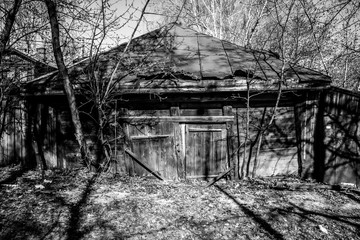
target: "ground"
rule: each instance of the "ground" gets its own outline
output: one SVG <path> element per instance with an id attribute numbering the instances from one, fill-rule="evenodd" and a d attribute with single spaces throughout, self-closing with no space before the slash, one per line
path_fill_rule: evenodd
<path id="1" fill-rule="evenodd" d="M 74 171 L 46 171 L 45 176 L 36 171 L 30 171 L 19 174 L 19 168 L 0 168 L 0 239 L 360 239 L 360 190 L 352 188 L 334 188 L 326 185 L 303 181 L 295 178 L 281 178 L 257 179 L 242 181 L 228 181 L 222 180 L 210 187 L 206 187 L 207 182 L 198 180 L 186 181 L 161 181 L 154 179 L 115 176 L 105 173 L 100 174 L 92 173 L 82 169 Z"/>

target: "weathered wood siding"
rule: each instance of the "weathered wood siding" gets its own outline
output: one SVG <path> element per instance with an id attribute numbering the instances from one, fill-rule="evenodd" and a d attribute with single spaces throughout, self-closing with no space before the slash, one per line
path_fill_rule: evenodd
<path id="1" fill-rule="evenodd" d="M 360 125 L 359 117 L 360 111 L 360 96 L 349 92 L 335 89 L 327 93 L 325 97 L 324 126 L 325 126 L 324 143 L 327 149 L 325 157 L 325 161 L 327 165 L 325 173 L 325 182 L 342 183 L 340 182 L 360 184 L 360 137 L 359 127 Z"/>
<path id="2" fill-rule="evenodd" d="M 298 106 L 297 112 L 300 117 L 301 127 L 301 152 L 300 157 L 303 164 L 303 177 L 308 178 L 313 178 L 318 181 L 332 184 L 351 183 L 359 185 L 360 181 L 360 155 L 359 150 L 360 144 L 359 133 L 360 95 L 355 93 L 334 87 L 328 90 L 318 94 L 317 99 L 312 101 L 308 101 Z"/>
<path id="3" fill-rule="evenodd" d="M 252 108 L 250 115 L 250 144 L 246 145 L 247 153 L 247 160 L 243 156 L 245 147 L 244 143 L 246 119 L 246 109 L 224 104 L 217 107 L 207 108 L 206 105 L 186 107 L 170 107 L 163 109 L 137 109 L 131 110 L 122 108 L 114 109 L 113 115 L 116 120 L 110 132 L 112 158 L 110 164 L 112 171 L 117 173 L 141 176 L 152 175 L 125 153 L 125 149 L 129 149 L 142 161 L 166 179 L 189 178 L 202 178 L 213 177 L 232 167 L 238 169 L 244 167 L 250 176 L 265 176 L 293 174 L 298 171 L 295 121 L 293 107 L 282 107 L 278 109 L 274 123 L 267 126 L 273 110 L 269 108 Z M 32 111 L 32 128 L 33 136 L 32 153 L 40 164 L 43 158 L 49 168 L 69 168 L 79 166 L 78 147 L 74 137 L 70 113 L 64 106 L 40 104 L 33 104 Z M 82 116 L 84 130 L 86 138 L 91 150 L 96 152 L 96 127 L 89 117 Z"/>
<path id="4" fill-rule="evenodd" d="M 248 140 L 246 142 L 246 134 L 247 110 L 243 108 L 236 108 L 236 120 L 237 142 L 237 156 L 239 163 L 239 171 L 246 176 L 252 177 L 296 174 L 298 170 L 296 136 L 296 131 L 293 107 L 279 107 L 275 113 L 274 120 L 270 125 L 270 120 L 274 114 L 273 108 L 258 107 L 260 108 L 251 108 L 249 114 L 249 131 L 247 135 Z"/>
<path id="5" fill-rule="evenodd" d="M 241 166 L 245 164 L 251 174 L 255 176 L 266 176 L 292 174 L 298 173 L 296 135 L 293 107 L 283 107 L 278 109 L 273 125 L 267 126 L 273 110 L 264 108 L 252 109 L 250 117 L 250 136 L 252 143 L 245 148 L 252 153 L 247 160 L 243 159 L 244 148 L 245 108 L 234 108 L 225 105 L 221 108 L 171 108 L 167 110 L 156 111 L 144 110 L 129 111 L 124 130 L 129 140 L 128 145 L 137 156 L 161 175 L 166 178 L 174 178 L 179 177 L 194 178 L 199 177 L 203 178 L 215 176 L 235 165 Z M 127 173 L 138 175 L 151 175 L 130 158 L 126 156 Z M 260 124 L 267 129 L 260 132 Z"/>
<path id="6" fill-rule="evenodd" d="M 112 160 L 111 165 L 113 171 L 122 174 L 145 176 L 152 175 L 127 156 L 124 150 L 129 149 L 161 176 L 167 179 L 202 177 L 212 177 L 224 171 L 230 167 L 234 167 L 240 172 L 249 177 L 300 174 L 305 178 L 311 178 L 330 183 L 348 182 L 358 184 L 359 180 L 359 95 L 333 88 L 321 93 L 312 93 L 300 95 L 296 100 L 277 109 L 273 123 L 268 125 L 274 110 L 262 103 L 250 109 L 249 141 L 245 142 L 246 110 L 241 104 L 217 103 L 212 104 L 202 103 L 185 104 L 178 106 L 170 106 L 157 109 L 157 105 L 152 106 L 146 105 L 146 109 L 140 109 L 139 104 L 125 110 L 120 103 L 118 108 L 114 110 L 114 116 L 117 120 L 111 133 Z M 62 168 L 79 166 L 78 147 L 74 138 L 70 115 L 67 108 L 54 105 L 36 104 L 32 111 L 34 125 L 31 146 L 38 162 L 44 157 L 48 166 Z M 84 128 L 89 145 L 93 144 L 92 149 L 96 152 L 95 139 L 95 125 L 87 118 L 83 116 Z M 8 137 L 6 144 L 2 145 L 2 156 L 16 156 L 8 153 L 23 141 Z M 17 154 L 22 151 L 16 150 Z"/>
<path id="7" fill-rule="evenodd" d="M 75 168 L 81 166 L 78 147 L 74 134 L 74 130 L 71 119 L 70 113 L 67 107 L 59 104 L 51 105 L 47 103 L 39 102 L 30 103 L 28 109 L 27 125 L 28 131 L 26 138 L 26 154 L 27 162 L 36 161 L 39 168 L 44 164 L 49 168 Z"/>
<path id="8" fill-rule="evenodd" d="M 26 100 L 24 100 L 19 96 L 14 96 L 10 94 L 9 90 L 5 90 L 4 86 L 10 86 L 14 87 L 32 80 L 37 77 L 50 71 L 56 70 L 55 68 L 48 65 L 15 49 L 10 48 L 4 54 L 0 68 L 0 72 L 1 84 L 3 84 L 2 90 L 7 99 L 3 99 L 1 111 L 0 121 L 4 126 L 4 131 L 0 137 L 0 166 L 2 166 L 21 163 L 25 165 L 29 163 L 28 159 L 31 158 L 26 151 L 26 145 L 32 145 L 34 142 L 31 137 L 27 138 L 28 133 L 32 131 L 28 129 L 29 123 L 29 117 Z M 5 103 L 7 101 L 9 110 L 6 109 L 5 117 L 4 114 L 3 116 Z M 15 91 L 15 87 L 11 92 Z"/>
<path id="9" fill-rule="evenodd" d="M 169 179 L 178 175 L 177 170 L 177 164 L 174 146 L 174 127 L 172 122 L 158 122 L 156 120 L 152 121 L 131 124 L 127 124 L 127 132 L 129 140 L 129 144 L 132 150 L 140 159 L 163 177 Z M 134 161 L 129 160 L 128 163 L 133 172 L 131 173 L 141 176 L 152 175 Z M 143 119 L 146 119 L 145 115 Z"/>
<path id="10" fill-rule="evenodd" d="M 214 177 L 216 176 L 228 168 L 227 140 L 226 136 L 227 132 L 225 124 L 187 124 L 184 126 L 185 134 L 185 152 L 186 178 L 207 177 Z"/>
<path id="11" fill-rule="evenodd" d="M 4 166 L 12 164 L 17 164 L 24 161 L 25 157 L 25 134 L 26 112 L 24 106 L 21 101 L 17 106 L 11 109 L 7 112 L 5 118 L 4 116 L 0 116 L 4 120 L 4 131 L 0 139 L 1 143 L 0 148 L 0 166 Z"/>

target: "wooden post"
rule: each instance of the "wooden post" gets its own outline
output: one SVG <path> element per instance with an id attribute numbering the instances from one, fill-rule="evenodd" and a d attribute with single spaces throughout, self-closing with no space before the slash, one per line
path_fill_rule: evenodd
<path id="1" fill-rule="evenodd" d="M 184 167 L 185 153 L 181 150 L 183 149 L 184 139 L 182 139 L 182 134 L 180 124 L 179 122 L 175 122 L 173 123 L 174 131 L 174 144 L 175 158 L 177 162 L 177 174 L 179 178 L 184 178 Z M 180 116 L 180 111 L 179 107 L 172 107 L 171 106 L 170 111 L 171 116 Z"/>
<path id="2" fill-rule="evenodd" d="M 240 178 L 239 173 L 240 154 L 240 150 L 241 142 L 240 136 L 239 119 L 239 109 L 237 108 L 235 109 L 236 113 L 236 118 L 235 122 L 236 126 L 236 142 L 234 139 L 234 142 L 238 143 L 235 145 L 236 155 L 234 173 L 234 177 L 235 179 L 239 179 Z"/>
<path id="3" fill-rule="evenodd" d="M 234 151 L 236 148 L 234 138 L 235 134 L 234 133 L 233 126 L 233 122 L 228 122 L 226 123 L 227 135 L 227 144 L 228 164 L 227 168 L 233 169 L 235 165 L 236 159 L 236 155 Z M 223 106 L 223 115 L 226 116 L 233 116 L 233 111 L 232 106 Z M 234 173 L 232 177 L 235 178 L 235 170 Z"/>

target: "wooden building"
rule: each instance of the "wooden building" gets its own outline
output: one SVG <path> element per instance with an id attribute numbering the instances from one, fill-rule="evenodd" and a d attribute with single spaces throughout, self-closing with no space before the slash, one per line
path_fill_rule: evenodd
<path id="1" fill-rule="evenodd" d="M 0 68 L 0 76 L 1 80 L 0 91 L 1 89 L 0 100 L 1 104 L 0 111 L 1 122 L 0 127 L 1 142 L 0 147 L 0 166 L 19 163 L 25 159 L 25 132 L 26 112 L 22 101 L 18 94 L 22 84 L 32 80 L 48 72 L 54 71 L 56 67 L 43 61 L 43 56 L 30 56 L 23 52 L 13 48 L 11 48 L 5 51 Z"/>
<path id="2" fill-rule="evenodd" d="M 86 96 L 91 90 L 91 84 L 100 84 L 103 80 L 113 84 L 110 101 L 113 107 L 110 115 L 113 120 L 109 131 L 112 154 L 112 169 L 122 174 L 139 175 L 151 175 L 133 159 L 132 155 L 149 166 L 165 179 L 212 177 L 231 168 L 233 177 L 248 176 L 298 175 L 332 183 L 347 182 L 358 183 L 359 177 L 357 119 L 359 96 L 330 86 L 331 78 L 319 72 L 286 63 L 273 53 L 248 49 L 195 31 L 177 24 L 171 24 L 132 40 L 126 53 L 124 44 L 96 56 L 96 65 L 89 58 L 79 61 L 69 68 L 72 82 L 77 94 L 88 144 L 94 143 L 96 124 L 90 116 L 92 109 Z M 43 137 L 42 157 L 50 167 L 69 167 L 79 164 L 76 160 L 77 149 L 61 79 L 54 72 L 28 83 L 26 96 L 29 101 L 30 123 L 39 125 L 37 132 Z M 40 155 L 30 143 L 28 147 L 28 156 Z M 346 143 L 331 142 L 340 134 Z M 339 116 L 343 111 L 351 111 L 353 115 Z M 340 150 L 346 152 L 348 148 L 353 150 L 340 156 Z M 90 73 L 90 66 L 97 66 Z M 344 120 L 349 126 L 343 126 Z"/>

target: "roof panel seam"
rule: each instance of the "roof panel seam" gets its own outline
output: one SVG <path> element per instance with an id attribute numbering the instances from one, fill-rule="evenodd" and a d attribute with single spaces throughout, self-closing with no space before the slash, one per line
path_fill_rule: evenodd
<path id="1" fill-rule="evenodd" d="M 196 36 L 198 48 L 198 54 L 199 62 L 200 74 L 202 80 L 203 78 L 203 76 L 202 65 L 200 51 L 199 36 Z"/>
<path id="2" fill-rule="evenodd" d="M 222 46 L 224 51 L 229 65 L 231 72 L 232 75 L 234 75 L 234 72 L 232 66 L 230 62 L 230 60 L 224 45 L 223 40 L 221 40 Z"/>

